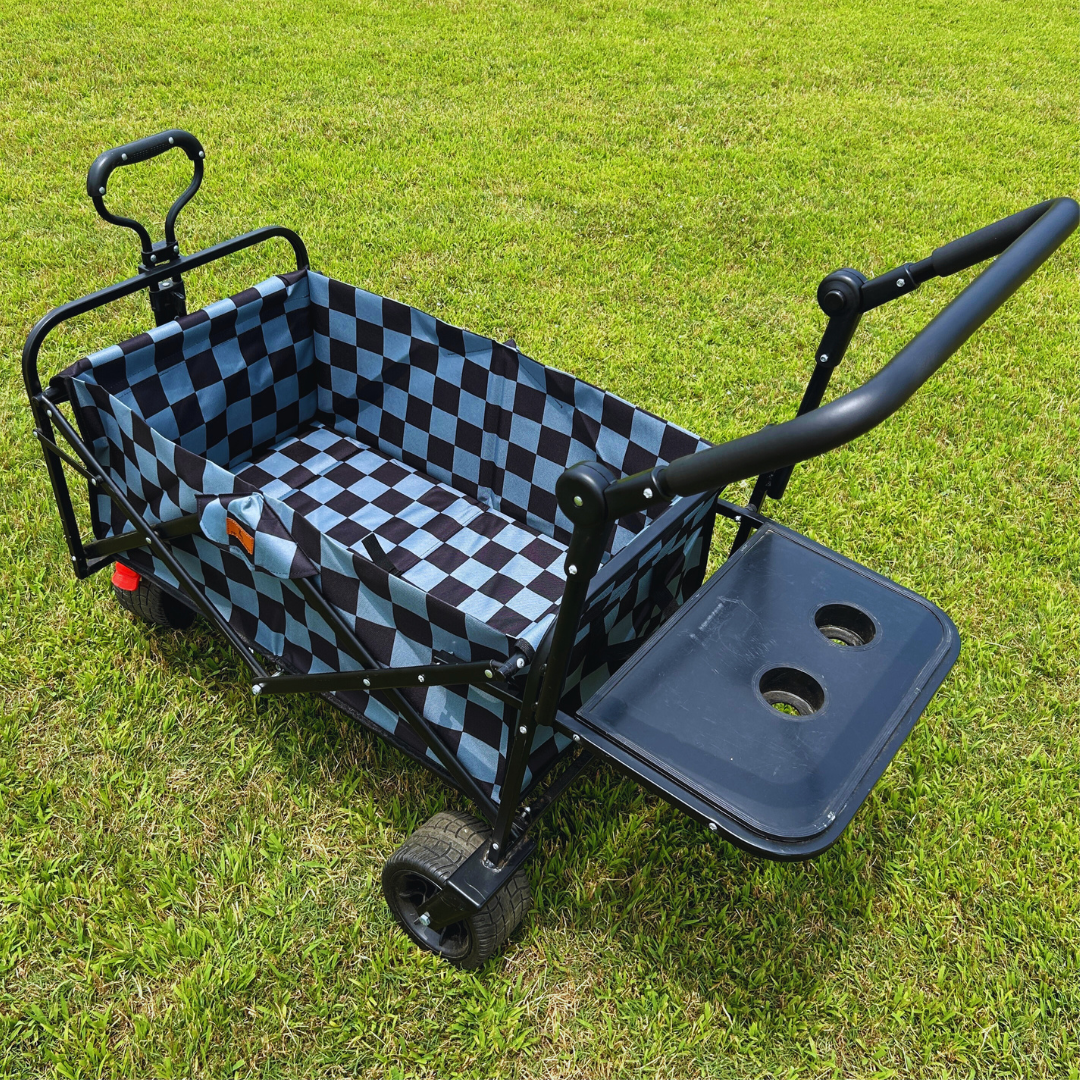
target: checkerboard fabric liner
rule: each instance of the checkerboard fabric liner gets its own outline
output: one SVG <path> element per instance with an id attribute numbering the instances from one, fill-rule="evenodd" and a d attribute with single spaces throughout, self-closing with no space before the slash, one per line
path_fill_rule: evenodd
<path id="1" fill-rule="evenodd" d="M 538 646 L 558 610 L 570 526 L 554 502 L 554 483 L 566 466 L 598 459 L 620 474 L 638 472 L 707 445 L 696 437 L 572 376 L 544 367 L 515 350 L 381 297 L 304 270 L 275 278 L 77 362 L 63 374 L 83 438 L 131 502 L 153 524 L 200 512 L 204 532 L 174 542 L 174 554 L 225 618 L 256 650 L 298 673 L 355 670 L 359 664 L 338 647 L 333 631 L 304 601 L 292 578 L 310 575 L 380 663 L 396 667 L 431 663 L 436 652 L 465 661 L 506 658 L 516 646 Z M 701 497 L 619 522 L 579 629 L 563 706 L 575 708 L 701 582 L 712 529 L 711 498 Z M 498 802 L 515 712 L 477 687 L 431 687 L 404 691 L 478 783 Z M 375 697 L 358 692 L 335 696 L 342 707 L 438 772 L 434 757 L 401 718 Z M 91 516 L 99 539 L 131 528 L 109 498 L 90 490 Z M 568 744 L 563 736 L 541 728 L 530 751 L 530 778 L 540 775 Z M 171 588 L 179 585 L 161 562 L 140 548 L 123 559 Z"/>
<path id="2" fill-rule="evenodd" d="M 421 471 L 317 423 L 303 433 L 289 438 L 235 472 L 239 479 L 292 507 L 318 530 L 364 557 L 370 557 L 372 540 L 392 571 L 422 590 L 514 638 L 555 611 L 564 588 L 565 545 L 427 477 Z"/>

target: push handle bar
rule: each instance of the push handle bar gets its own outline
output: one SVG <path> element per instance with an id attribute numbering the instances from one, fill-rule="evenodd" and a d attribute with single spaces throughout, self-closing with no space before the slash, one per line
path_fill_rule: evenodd
<path id="1" fill-rule="evenodd" d="M 948 276 L 1001 254 L 1048 210 L 1055 200 L 1048 200 L 1009 216 L 936 249 L 930 258 L 935 276 Z"/>
<path id="2" fill-rule="evenodd" d="M 165 223 L 165 241 L 168 248 L 176 247 L 175 222 L 180 211 L 199 189 L 203 176 L 205 152 L 199 140 L 192 134 L 180 129 L 170 129 L 105 151 L 97 157 L 89 169 L 87 177 L 87 191 L 101 217 L 109 223 L 131 229 L 139 236 L 144 254 L 148 258 L 153 248 L 149 233 L 143 225 L 135 220 L 114 215 L 105 208 L 104 200 L 110 175 L 117 168 L 152 159 L 175 147 L 182 148 L 195 167 L 191 184 L 177 199 L 168 212 Z"/>
<path id="3" fill-rule="evenodd" d="M 832 450 L 861 436 L 898 410 L 1075 230 L 1080 219 L 1080 206 L 1070 198 L 1059 198 L 1038 205 L 938 249 L 931 258 L 940 263 L 939 273 L 952 273 L 999 252 L 999 256 L 878 373 L 861 386 L 830 403 L 778 425 L 678 459 L 665 466 L 618 481 L 604 490 L 607 517 L 618 517 L 677 495 L 687 496 L 717 489 L 737 481 L 778 470 Z M 560 504 L 571 520 L 575 520 L 577 485 L 571 480 L 562 486 Z"/>

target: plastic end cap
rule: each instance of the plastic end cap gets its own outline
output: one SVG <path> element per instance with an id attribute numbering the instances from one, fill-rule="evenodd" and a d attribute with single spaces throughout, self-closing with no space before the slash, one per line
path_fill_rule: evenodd
<path id="1" fill-rule="evenodd" d="M 111 578 L 112 584 L 121 591 L 132 592 L 137 591 L 142 577 L 132 569 L 121 563 L 117 563 Z"/>

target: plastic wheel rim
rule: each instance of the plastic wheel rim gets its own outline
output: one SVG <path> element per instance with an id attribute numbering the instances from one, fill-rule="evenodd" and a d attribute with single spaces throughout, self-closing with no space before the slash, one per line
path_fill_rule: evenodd
<path id="1" fill-rule="evenodd" d="M 426 948 L 447 959 L 464 959 L 472 949 L 472 936 L 468 926 L 464 920 L 453 923 L 440 930 L 424 925 L 419 919 L 419 911 L 441 889 L 441 885 L 416 872 L 406 872 L 395 876 L 393 883 L 393 895 L 396 910 L 410 935 Z"/>

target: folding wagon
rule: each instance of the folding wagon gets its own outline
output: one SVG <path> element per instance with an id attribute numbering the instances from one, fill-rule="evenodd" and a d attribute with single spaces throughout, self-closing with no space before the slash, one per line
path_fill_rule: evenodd
<path id="1" fill-rule="evenodd" d="M 607 760 L 711 830 L 751 852 L 777 860 L 816 857 L 838 839 L 956 660 L 960 642 L 951 620 L 929 601 L 764 516 L 764 499 L 781 499 L 794 464 L 851 441 L 894 413 L 1074 230 L 1079 207 L 1067 198 L 1043 202 L 870 280 L 848 268 L 827 275 L 816 292 L 827 323 L 797 418 L 717 446 L 592 385 L 530 359 L 517 349 L 312 271 L 300 236 L 284 227 L 265 227 L 188 256 L 175 239 L 176 215 L 201 185 L 205 151 L 192 134 L 171 130 L 103 153 L 90 168 L 87 191 L 101 217 L 138 234 L 143 256 L 136 276 L 53 310 L 34 326 L 23 349 L 24 380 L 76 577 L 112 566 L 115 594 L 126 608 L 153 623 L 182 629 L 200 613 L 217 626 L 248 667 L 254 695 L 320 694 L 467 795 L 480 815 L 441 812 L 417 830 L 385 863 L 382 887 L 396 919 L 415 942 L 463 967 L 477 967 L 503 944 L 530 904 L 524 863 L 534 849 L 533 825 L 593 759 Z M 864 312 L 993 256 L 998 257 L 870 381 L 827 405 L 821 400 Z M 65 320 L 146 289 L 157 326 L 77 361 L 42 386 L 36 364 L 44 337 Z M 110 172 L 179 146 L 194 164 L 194 180 L 169 211 L 160 243 L 139 222 L 110 214 L 104 202 Z M 291 243 L 297 268 L 188 314 L 182 274 L 275 237 Z M 735 522 L 730 556 L 707 581 L 706 567 L 716 515 Z M 94 539 L 80 536 L 64 466 L 86 480 Z M 757 477 L 747 506 L 720 497 L 727 484 Z"/>

